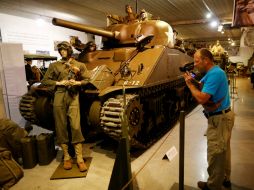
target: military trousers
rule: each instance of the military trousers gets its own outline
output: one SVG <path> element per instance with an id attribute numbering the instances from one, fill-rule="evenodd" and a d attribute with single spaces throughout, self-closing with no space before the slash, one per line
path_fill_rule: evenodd
<path id="1" fill-rule="evenodd" d="M 207 156 L 208 166 L 207 170 L 209 175 L 207 182 L 209 189 L 214 190 L 220 190 L 224 179 L 227 178 L 229 181 L 231 172 L 231 153 L 230 142 L 232 130 L 234 123 L 234 114 L 231 110 L 230 112 L 219 114 L 221 115 L 215 115 L 208 118 L 207 141 Z"/>
<path id="2" fill-rule="evenodd" d="M 71 132 L 71 142 L 72 144 L 84 142 L 84 138 L 81 131 L 80 120 L 79 94 L 78 93 L 74 95 L 70 95 L 68 91 L 66 90 L 56 90 L 54 98 L 53 109 L 55 124 L 57 139 L 57 143 L 60 144 L 66 144 L 69 142 L 67 124 L 69 119 L 69 121 Z"/>

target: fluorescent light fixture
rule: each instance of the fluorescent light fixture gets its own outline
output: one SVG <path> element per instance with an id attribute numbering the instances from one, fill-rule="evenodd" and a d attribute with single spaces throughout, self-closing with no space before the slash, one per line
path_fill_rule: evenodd
<path id="1" fill-rule="evenodd" d="M 45 24 L 45 20 L 44 20 L 40 18 L 36 20 L 36 22 L 37 26 L 41 26 L 40 27 L 44 25 Z"/>
<path id="2" fill-rule="evenodd" d="M 212 17 L 212 12 L 211 14 L 210 12 L 206 14 L 206 18 L 208 19 Z"/>
<path id="3" fill-rule="evenodd" d="M 214 28 L 217 26 L 218 26 L 218 22 L 214 20 L 215 21 L 210 22 L 210 26 Z"/>
<path id="4" fill-rule="evenodd" d="M 77 22 L 84 22 L 84 18 L 79 17 L 71 14 L 61 12 L 53 11 L 52 10 L 52 15 L 54 15 L 54 17 L 59 18 L 70 21 Z"/>
<path id="5" fill-rule="evenodd" d="M 220 24 L 218 27 L 218 32 L 222 32 L 223 30 L 223 25 Z"/>

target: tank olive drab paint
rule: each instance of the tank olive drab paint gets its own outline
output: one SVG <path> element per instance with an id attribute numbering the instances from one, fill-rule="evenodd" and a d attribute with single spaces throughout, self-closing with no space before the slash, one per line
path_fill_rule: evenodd
<path id="1" fill-rule="evenodd" d="M 82 60 L 90 72 L 90 82 L 80 92 L 81 126 L 86 128 L 102 130 L 104 133 L 117 140 L 121 137 L 122 133 L 121 128 L 121 115 L 124 111 L 122 89 L 124 84 L 126 95 L 126 108 L 125 113 L 127 114 L 130 142 L 132 146 L 141 147 L 147 147 L 160 136 L 170 129 L 177 120 L 181 109 L 190 107 L 195 102 L 185 84 L 185 81 L 179 68 L 189 63 L 193 62 L 193 58 L 174 48 L 173 41 L 173 31 L 169 24 L 161 20 L 141 19 L 138 18 L 130 23 L 118 23 L 110 25 L 105 29 L 98 28 L 54 18 L 53 24 L 93 34 L 102 36 L 104 45 L 102 50 L 96 50 L 85 54 Z M 51 113 L 52 94 L 45 86 L 29 92 L 22 97 L 20 104 L 20 111 L 24 118 L 45 128 L 53 128 L 52 116 L 45 113 Z"/>

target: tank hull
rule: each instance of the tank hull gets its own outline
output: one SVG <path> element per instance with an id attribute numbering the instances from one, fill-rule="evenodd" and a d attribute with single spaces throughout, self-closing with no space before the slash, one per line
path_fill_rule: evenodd
<path id="1" fill-rule="evenodd" d="M 130 60 L 128 58 L 134 53 L 136 48 L 129 47 L 110 50 L 105 50 L 95 51 L 90 55 L 91 59 L 85 63 L 88 69 L 91 70 L 91 82 L 80 93 L 81 126 L 87 131 L 93 130 L 102 131 L 111 137 L 117 140 L 121 138 L 122 132 L 121 128 L 122 124 L 121 115 L 126 114 L 128 122 L 130 141 L 132 146 L 141 147 L 147 147 L 153 142 L 162 134 L 170 129 L 177 120 L 181 109 L 188 110 L 195 102 L 186 86 L 185 82 L 179 68 L 188 63 L 193 62 L 192 58 L 184 54 L 178 50 L 169 48 L 165 46 L 157 46 L 155 47 L 146 47 L 143 51 L 139 52 Z M 33 91 L 22 97 L 20 106 L 21 114 L 28 120 L 42 127 L 54 130 L 54 121 L 51 115 L 42 114 L 41 110 L 47 110 L 47 113 L 52 113 L 52 104 L 53 96 L 46 93 L 46 90 L 33 89 Z M 118 69 L 129 60 L 126 66 L 130 71 L 129 76 L 124 76 Z M 123 85 L 127 99 L 125 108 L 123 104 Z M 28 97 L 32 97 L 33 101 L 27 101 Z M 32 109 L 23 109 L 25 105 Z"/>

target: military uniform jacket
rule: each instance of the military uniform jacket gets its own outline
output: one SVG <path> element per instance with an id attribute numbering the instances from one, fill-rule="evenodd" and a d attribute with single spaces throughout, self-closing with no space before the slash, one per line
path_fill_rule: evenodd
<path id="1" fill-rule="evenodd" d="M 59 81 L 59 82 L 63 80 L 69 80 L 70 72 L 70 67 L 64 63 L 66 63 L 66 61 L 61 60 L 50 64 L 48 69 L 42 81 L 41 81 L 43 85 L 48 86 L 54 87 L 56 86 L 56 82 Z M 84 63 L 79 62 L 75 60 L 70 61 L 70 65 L 77 67 L 80 71 L 78 76 L 75 77 L 75 80 L 80 81 L 81 81 L 81 86 L 82 86 L 88 83 L 89 75 L 89 73 Z"/>

